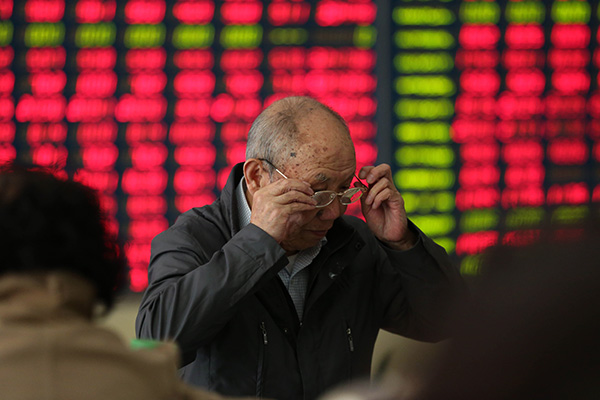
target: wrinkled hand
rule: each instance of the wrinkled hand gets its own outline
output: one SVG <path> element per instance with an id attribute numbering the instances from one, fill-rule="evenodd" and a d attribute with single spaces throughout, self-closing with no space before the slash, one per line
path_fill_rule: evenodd
<path id="1" fill-rule="evenodd" d="M 391 247 L 403 250 L 411 248 L 416 242 L 416 238 L 409 228 L 403 199 L 394 184 L 390 166 L 386 164 L 375 166 L 365 166 L 359 172 L 359 178 L 365 180 L 370 190 L 361 197 L 361 208 L 367 224 L 373 233 L 382 241 Z"/>
<path id="2" fill-rule="evenodd" d="M 280 179 L 261 188 L 254 193 L 251 217 L 251 222 L 262 229 L 275 239 L 280 244 L 292 236 L 313 217 L 304 211 L 315 211 L 316 201 L 311 197 L 314 193 L 308 183 L 297 179 Z"/>

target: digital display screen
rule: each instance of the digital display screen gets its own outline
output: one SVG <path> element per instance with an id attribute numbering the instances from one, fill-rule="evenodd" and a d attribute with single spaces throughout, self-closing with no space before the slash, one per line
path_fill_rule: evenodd
<path id="1" fill-rule="evenodd" d="M 275 100 L 288 95 L 310 95 L 329 105 L 347 120 L 355 143 L 359 167 L 376 162 L 375 123 L 377 78 L 375 73 L 376 5 L 373 1 L 300 1 L 126 0 L 37 0 L 15 1 L 0 0 L 0 163 L 16 160 L 54 168 L 98 190 L 113 232 L 123 238 L 129 268 L 130 290 L 138 292 L 146 288 L 151 239 L 172 224 L 180 213 L 212 202 L 221 190 L 232 166 L 245 159 L 245 140 L 250 124 L 263 108 Z M 356 205 L 349 212 L 359 214 Z"/>
<path id="2" fill-rule="evenodd" d="M 477 275 L 482 254 L 487 247 L 497 244 L 524 245 L 536 239 L 543 220 L 570 225 L 581 221 L 593 213 L 589 203 L 600 201 L 600 146 L 598 102 L 598 71 L 600 58 L 598 22 L 600 10 L 594 1 L 394 1 L 391 12 L 392 26 L 390 46 L 392 50 L 393 124 L 393 158 L 396 169 L 395 181 L 404 196 L 412 220 L 458 258 L 462 274 Z"/>
<path id="3" fill-rule="evenodd" d="M 410 218 L 454 256 L 464 275 L 477 275 L 481 253 L 491 245 L 507 242 L 523 245 L 537 236 L 540 221 L 578 222 L 590 215 L 589 201 L 600 201 L 600 93 L 598 86 L 600 43 L 598 5 L 590 1 L 570 1 L 278 0 L 128 0 L 36 0 L 16 1 L 0 0 L 0 163 L 15 160 L 51 167 L 98 190 L 112 230 L 124 240 L 132 292 L 145 290 L 151 238 L 171 225 L 180 213 L 212 202 L 221 190 L 232 166 L 244 160 L 246 135 L 252 121 L 270 102 L 288 95 L 310 95 L 332 107 L 347 120 L 357 151 L 358 167 L 384 161 L 390 164 Z M 359 215 L 358 205 L 352 205 L 347 213 Z"/>

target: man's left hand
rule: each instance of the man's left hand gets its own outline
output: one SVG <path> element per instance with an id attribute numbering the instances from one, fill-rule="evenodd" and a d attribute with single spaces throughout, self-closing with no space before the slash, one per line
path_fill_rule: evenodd
<path id="1" fill-rule="evenodd" d="M 394 184 L 390 166 L 386 164 L 375 166 L 364 166 L 359 172 L 359 177 L 367 182 L 369 191 L 361 197 L 361 208 L 367 224 L 373 233 L 382 241 L 392 248 L 403 250 L 411 248 L 416 242 L 416 236 L 409 228 L 403 199 Z"/>

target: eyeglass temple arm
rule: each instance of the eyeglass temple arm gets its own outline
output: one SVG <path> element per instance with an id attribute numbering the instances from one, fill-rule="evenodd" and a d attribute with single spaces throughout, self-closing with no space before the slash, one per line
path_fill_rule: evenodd
<path id="1" fill-rule="evenodd" d="M 368 184 L 367 186 L 355 173 L 354 176 L 362 186 L 361 189 L 366 192 L 367 191 L 369 190 Z"/>
<path id="2" fill-rule="evenodd" d="M 368 186 L 355 174 L 354 173 L 355 178 L 364 186 L 360 188 L 364 191 L 368 191 Z M 266 161 L 272 166 L 274 167 L 275 171 L 281 175 L 285 180 L 289 179 L 286 175 L 282 173 L 279 169 L 273 166 L 269 161 L 265 160 Z"/>
<path id="3" fill-rule="evenodd" d="M 263 161 L 267 163 L 278 173 L 284 178 L 287 180 L 289 179 L 286 175 L 281 172 L 274 164 L 267 159 L 262 158 L 258 158 L 258 160 Z"/>
<path id="4" fill-rule="evenodd" d="M 282 173 L 279 169 L 275 168 L 275 171 L 279 173 L 281 176 L 287 180 L 288 178 L 287 176 Z"/>

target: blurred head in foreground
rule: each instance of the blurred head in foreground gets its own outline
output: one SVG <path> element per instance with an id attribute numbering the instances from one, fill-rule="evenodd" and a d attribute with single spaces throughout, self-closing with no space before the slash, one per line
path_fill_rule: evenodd
<path id="1" fill-rule="evenodd" d="M 0 168 L 0 251 L 2 255 L 0 266 L 0 278 L 12 274 L 43 276 L 50 272 L 58 272 L 84 279 L 89 285 L 91 292 L 89 299 L 92 304 L 84 305 L 90 309 L 81 311 L 90 312 L 94 304 L 101 303 L 108 309 L 113 305 L 115 290 L 119 285 L 124 266 L 114 241 L 109 240 L 97 196 L 93 190 L 77 182 L 60 179 L 48 172 L 9 165 Z"/>
<path id="2" fill-rule="evenodd" d="M 421 354 L 398 351 L 397 358 L 409 356 L 411 360 L 427 360 L 427 369 L 412 368 L 408 365 L 389 365 L 382 378 L 373 385 L 366 384 L 344 387 L 320 400 L 527 400 L 535 399 L 555 400 L 588 400 L 600 398 L 600 261 L 600 222 L 596 219 L 575 227 L 551 227 L 508 234 L 504 237 L 527 237 L 526 244 L 507 244 L 490 249 L 484 254 L 480 276 L 472 281 L 471 294 L 450 320 L 452 338 L 436 349 L 433 359 L 428 351 Z"/>
<path id="3" fill-rule="evenodd" d="M 223 400 L 220 396 L 185 385 L 178 376 L 179 350 L 175 344 L 146 341 L 136 342 L 130 347 L 115 333 L 93 321 L 95 306 L 102 304 L 108 309 L 112 304 L 121 280 L 124 265 L 113 239 L 107 234 L 101 209 L 94 191 L 79 183 L 61 179 L 42 171 L 10 166 L 0 169 L 0 327 L 0 378 L 3 400 L 72 399 L 105 400 L 151 400 L 168 399 L 191 400 Z"/>
<path id="4" fill-rule="evenodd" d="M 484 399 L 488 400 L 549 399 L 600 399 L 600 344 L 600 226 L 596 220 L 584 226 L 567 228 L 552 228 L 538 231 L 539 241 L 520 247 L 502 246 L 492 249 L 485 255 L 481 277 L 474 287 L 473 298 L 455 322 L 456 327 L 455 338 L 451 341 L 433 375 L 424 385 L 418 400 Z"/>

